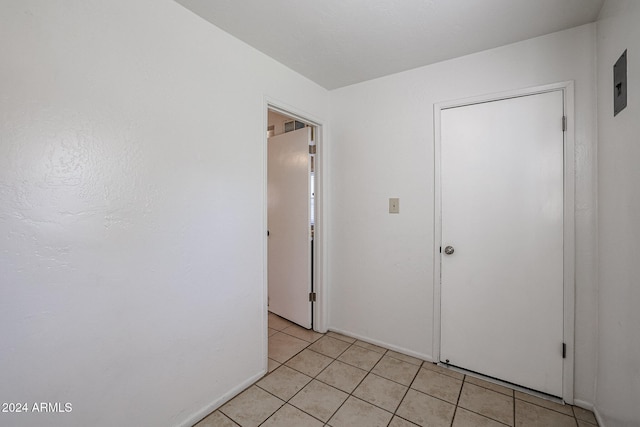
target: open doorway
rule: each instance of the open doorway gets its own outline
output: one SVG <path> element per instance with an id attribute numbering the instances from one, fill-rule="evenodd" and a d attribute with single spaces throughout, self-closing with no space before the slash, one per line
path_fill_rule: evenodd
<path id="1" fill-rule="evenodd" d="M 316 177 L 318 172 L 317 149 L 319 125 L 313 122 L 281 110 L 269 106 L 267 113 L 267 261 L 268 268 L 267 279 L 267 303 L 269 312 L 277 315 L 308 329 L 317 329 L 315 307 L 317 287 L 318 253 L 315 236 L 317 229 Z"/>

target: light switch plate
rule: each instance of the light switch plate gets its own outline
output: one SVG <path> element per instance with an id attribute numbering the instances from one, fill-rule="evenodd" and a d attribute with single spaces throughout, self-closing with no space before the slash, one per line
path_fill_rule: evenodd
<path id="1" fill-rule="evenodd" d="M 399 212 L 399 198 L 389 198 L 389 213 L 393 213 L 398 214 Z"/>

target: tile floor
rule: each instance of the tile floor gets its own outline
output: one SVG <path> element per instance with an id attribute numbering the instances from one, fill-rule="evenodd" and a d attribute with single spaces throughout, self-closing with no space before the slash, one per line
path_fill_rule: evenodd
<path id="1" fill-rule="evenodd" d="M 455 427 L 480 426 L 486 427 L 515 426 L 549 427 L 560 426 L 595 427 L 597 423 L 593 413 L 571 405 L 562 405 L 535 397 L 377 346 L 334 333 L 321 334 L 306 330 L 288 321 L 269 313 L 269 374 L 198 423 L 195 427 L 322 427 L 378 427 L 451 426 Z"/>

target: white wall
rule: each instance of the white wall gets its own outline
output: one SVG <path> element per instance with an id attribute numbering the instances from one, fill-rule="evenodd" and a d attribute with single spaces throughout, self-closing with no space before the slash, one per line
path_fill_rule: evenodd
<path id="1" fill-rule="evenodd" d="M 17 426 L 118 425 L 175 425 L 188 420 L 262 372 L 266 367 L 264 287 L 264 146 L 265 129 L 264 98 L 266 94 L 319 118 L 327 116 L 328 92 L 235 39 L 170 0 L 67 0 L 5 0 L 0 3 L 0 308 L 0 402 L 71 402 L 71 414 L 0 414 L 0 424 Z"/>
<path id="2" fill-rule="evenodd" d="M 331 177 L 330 198 L 332 226 L 329 240 L 330 328 L 395 347 L 427 359 L 432 359 L 433 300 L 433 149 L 433 104 L 439 102 L 575 79 L 576 191 L 576 286 L 575 398 L 583 405 L 592 404 L 594 397 L 597 301 L 595 244 L 595 25 L 590 24 L 565 31 L 331 91 Z M 400 197 L 400 215 L 388 215 L 388 197 Z"/>
<path id="3" fill-rule="evenodd" d="M 640 213 L 640 25 L 640 2 L 633 0 L 607 0 L 601 11 L 598 23 L 597 52 L 598 62 L 598 197 L 599 288 L 597 389 L 596 409 L 607 427 L 626 426 L 640 426 Z M 613 65 L 626 48 L 628 51 L 628 104 L 625 110 L 613 117 Z"/>

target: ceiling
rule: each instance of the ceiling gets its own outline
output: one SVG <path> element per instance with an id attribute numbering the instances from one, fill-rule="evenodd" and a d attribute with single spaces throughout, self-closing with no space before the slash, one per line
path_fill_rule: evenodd
<path id="1" fill-rule="evenodd" d="M 595 21 L 604 0 L 175 0 L 220 28 L 326 88 L 333 89 L 406 70 L 554 32 Z"/>

